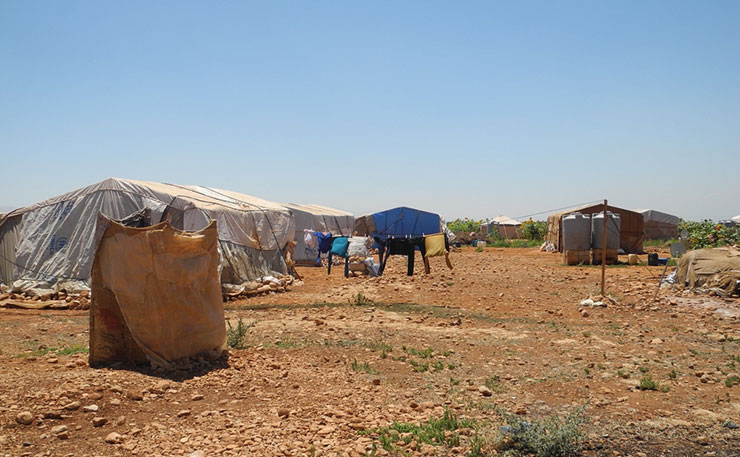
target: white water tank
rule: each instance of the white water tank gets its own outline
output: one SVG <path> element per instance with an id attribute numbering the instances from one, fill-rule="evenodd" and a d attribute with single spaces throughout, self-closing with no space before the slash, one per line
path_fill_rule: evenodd
<path id="1" fill-rule="evenodd" d="M 576 212 L 563 217 L 562 220 L 562 241 L 564 250 L 589 250 L 591 247 L 591 219 L 589 215 Z"/>
<path id="2" fill-rule="evenodd" d="M 620 244 L 621 222 L 620 216 L 609 211 L 607 213 L 607 244 L 606 249 L 611 250 L 619 249 Z M 602 239 L 603 231 L 603 225 L 604 217 L 603 212 L 592 215 L 591 221 L 592 221 L 591 229 L 592 235 L 592 247 L 595 249 L 601 249 L 603 243 Z"/>

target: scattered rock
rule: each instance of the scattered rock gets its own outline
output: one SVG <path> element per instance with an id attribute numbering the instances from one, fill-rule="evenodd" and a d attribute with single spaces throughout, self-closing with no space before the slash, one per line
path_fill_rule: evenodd
<path id="1" fill-rule="evenodd" d="M 16 417 L 16 422 L 22 425 L 29 425 L 33 423 L 34 418 L 32 414 L 28 411 L 24 411 L 22 412 L 17 414 Z"/>
<path id="2" fill-rule="evenodd" d="M 488 397 L 492 396 L 493 392 L 486 386 L 482 385 L 478 387 L 478 390 L 483 396 Z"/>
<path id="3" fill-rule="evenodd" d="M 286 408 L 281 408 L 277 410 L 277 413 L 279 417 L 288 417 L 290 414 L 290 410 Z"/>
<path id="4" fill-rule="evenodd" d="M 94 417 L 92 421 L 92 425 L 95 427 L 100 427 L 106 424 L 107 423 L 107 419 L 104 417 Z"/>
<path id="5" fill-rule="evenodd" d="M 707 436 L 703 435 L 701 435 L 697 437 L 696 442 L 701 445 L 704 446 L 708 445 L 709 443 Z"/>
<path id="6" fill-rule="evenodd" d="M 70 403 L 65 405 L 63 408 L 64 409 L 70 411 L 76 410 L 80 408 L 81 404 L 79 401 L 74 401 Z"/>
<path id="7" fill-rule="evenodd" d="M 83 410 L 83 412 L 97 412 L 99 409 L 98 405 L 93 404 L 91 405 L 87 405 L 82 408 Z"/>
<path id="8" fill-rule="evenodd" d="M 119 434 L 115 432 L 110 432 L 105 438 L 105 442 L 109 444 L 119 444 L 122 440 L 122 436 Z"/>
<path id="9" fill-rule="evenodd" d="M 191 411 L 189 410 L 181 410 L 177 412 L 176 416 L 180 418 L 189 416 L 191 413 Z"/>

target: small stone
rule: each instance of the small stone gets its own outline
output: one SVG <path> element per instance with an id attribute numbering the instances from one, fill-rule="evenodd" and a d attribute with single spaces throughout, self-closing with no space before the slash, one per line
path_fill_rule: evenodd
<path id="1" fill-rule="evenodd" d="M 196 394 L 191 397 L 192 402 L 193 401 L 199 401 L 204 399 L 204 396 L 201 394 Z"/>
<path id="2" fill-rule="evenodd" d="M 709 441 L 706 435 L 701 435 L 697 437 L 696 442 L 701 445 L 705 446 L 709 444 Z"/>
<path id="3" fill-rule="evenodd" d="M 93 428 L 94 427 L 100 427 L 106 424 L 107 423 L 107 419 L 104 417 L 94 417 L 92 421 Z"/>
<path id="4" fill-rule="evenodd" d="M 205 452 L 201 450 L 198 450 L 193 452 L 187 457 L 206 457 L 206 453 Z"/>
<path id="5" fill-rule="evenodd" d="M 117 406 L 121 405 L 121 400 L 117 398 L 115 398 L 110 400 L 109 404 L 113 406 Z"/>
<path id="6" fill-rule="evenodd" d="M 83 410 L 83 412 L 97 412 L 99 409 L 98 405 L 93 404 L 91 405 L 87 405 L 82 408 Z"/>
<path id="7" fill-rule="evenodd" d="M 379 378 L 375 378 L 372 380 L 372 384 L 377 386 L 381 384 L 381 380 Z"/>
<path id="8" fill-rule="evenodd" d="M 141 392 L 137 391 L 128 391 L 126 395 L 130 400 L 139 401 L 143 400 L 143 395 Z"/>
<path id="9" fill-rule="evenodd" d="M 56 435 L 62 433 L 67 432 L 68 429 L 66 425 L 57 425 L 59 426 L 52 427 L 50 431 L 52 434 Z"/>
<path id="10" fill-rule="evenodd" d="M 22 412 L 17 414 L 16 418 L 16 422 L 23 425 L 28 425 L 32 424 L 34 419 L 32 414 L 28 411 L 24 411 Z"/>
<path id="11" fill-rule="evenodd" d="M 79 401 L 74 401 L 64 406 L 63 409 L 71 411 L 76 410 L 80 408 L 81 404 Z"/>
<path id="12" fill-rule="evenodd" d="M 121 393 L 123 392 L 123 388 L 122 387 L 118 385 L 115 385 L 111 387 L 110 390 L 115 393 Z"/>
<path id="13" fill-rule="evenodd" d="M 190 410 L 182 410 L 177 412 L 176 416 L 180 418 L 188 416 L 192 413 L 191 412 Z"/>
<path id="14" fill-rule="evenodd" d="M 51 358 L 47 359 L 47 361 L 49 364 L 55 364 L 59 361 L 58 360 L 57 358 Z"/>
<path id="15" fill-rule="evenodd" d="M 488 397 L 492 396 L 493 392 L 486 386 L 483 385 L 478 387 L 478 390 L 483 396 Z"/>
<path id="16" fill-rule="evenodd" d="M 122 440 L 122 436 L 119 434 L 115 432 L 110 432 L 105 438 L 105 442 L 109 444 L 119 444 Z"/>
<path id="17" fill-rule="evenodd" d="M 288 417 L 290 414 L 290 410 L 286 408 L 281 408 L 277 410 L 277 413 L 279 417 Z"/>

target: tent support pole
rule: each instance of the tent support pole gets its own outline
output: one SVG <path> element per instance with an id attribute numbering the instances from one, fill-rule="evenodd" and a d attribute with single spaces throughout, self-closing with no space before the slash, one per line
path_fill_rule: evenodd
<path id="1" fill-rule="evenodd" d="M 607 201 L 605 198 L 603 205 L 603 216 L 604 214 L 603 223 L 602 235 L 601 262 L 602 266 L 601 273 L 601 294 L 602 298 L 605 297 L 605 276 L 606 258 L 607 236 Z"/>

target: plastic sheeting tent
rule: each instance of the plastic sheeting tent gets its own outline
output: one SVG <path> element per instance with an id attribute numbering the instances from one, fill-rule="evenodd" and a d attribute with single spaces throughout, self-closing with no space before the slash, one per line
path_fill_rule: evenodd
<path id="1" fill-rule="evenodd" d="M 289 203 L 281 203 L 293 213 L 295 220 L 295 239 L 296 243 L 293 258 L 298 264 L 313 264 L 318 255 L 316 240 L 312 235 L 314 243 L 313 247 L 306 244 L 305 239 L 306 231 L 329 232 L 336 236 L 349 236 L 353 233 L 355 221 L 354 217 L 351 213 L 340 210 L 313 204 L 302 205 Z"/>
<path id="2" fill-rule="evenodd" d="M 516 239 L 521 238 L 521 222 L 504 215 L 500 215 L 488 222 L 487 227 L 487 233 L 490 234 L 496 229 L 502 238 L 509 239 Z"/>
<path id="3" fill-rule="evenodd" d="M 736 216 L 731 218 L 732 221 L 737 223 L 740 224 L 740 215 Z"/>
<path id="4" fill-rule="evenodd" d="M 444 230 L 443 224 L 440 215 L 408 207 L 398 207 L 395 208 L 371 214 L 361 216 L 355 219 L 355 231 L 358 236 L 379 236 L 383 237 L 400 236 L 420 236 L 438 233 Z"/>
<path id="5" fill-rule="evenodd" d="M 213 220 L 217 221 L 221 276 L 221 282 L 239 284 L 269 274 L 287 272 L 281 250 L 294 236 L 294 220 L 289 210 L 278 204 L 239 193 L 197 186 L 186 186 L 113 178 L 109 179 L 9 213 L 0 222 L 0 281 L 13 286 L 17 291 L 32 288 L 78 289 L 87 287 L 93 260 L 93 241 L 98 212 L 117 221 L 145 208 L 150 209 L 153 222 L 168 220 L 178 230 L 196 231 L 205 227 Z"/>
<path id="6" fill-rule="evenodd" d="M 614 206 L 608 205 L 607 209 L 611 212 L 620 215 L 621 222 L 620 235 L 620 248 L 626 253 L 633 253 L 635 254 L 643 252 L 644 229 L 644 220 L 642 214 Z M 547 220 L 548 232 L 545 240 L 553 244 L 560 251 L 562 251 L 562 217 L 578 211 L 583 214 L 597 214 L 603 211 L 603 204 L 593 204 L 574 208 L 549 215 Z"/>
<path id="7" fill-rule="evenodd" d="M 677 237 L 679 217 L 651 209 L 634 210 L 643 215 L 645 235 L 645 239 L 670 239 Z"/>

